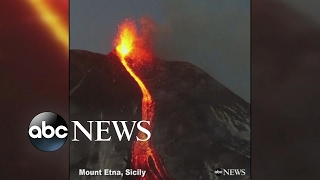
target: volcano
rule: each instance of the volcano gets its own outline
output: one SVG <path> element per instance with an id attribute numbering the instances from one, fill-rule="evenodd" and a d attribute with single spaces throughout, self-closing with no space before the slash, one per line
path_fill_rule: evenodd
<path id="1" fill-rule="evenodd" d="M 172 178 L 177 180 L 198 179 L 249 179 L 250 169 L 250 108 L 249 104 L 202 70 L 188 62 L 174 61 L 167 61 L 154 58 L 153 63 L 139 72 L 155 103 L 152 136 L 153 146 L 163 165 Z M 106 55 L 80 50 L 70 50 L 70 120 L 78 120 L 85 125 L 87 120 L 141 120 L 141 104 L 142 94 L 138 85 L 121 63 L 115 50 Z M 79 169 L 84 168 L 89 170 L 110 169 L 123 171 L 127 168 L 132 168 L 131 159 L 131 149 L 134 142 L 121 141 L 103 142 L 85 141 L 70 142 L 70 179 L 140 179 L 135 176 L 78 176 Z M 234 169 L 246 169 L 246 176 L 216 176 L 213 171 L 217 168 Z M 80 133 L 79 138 L 85 139 Z"/>

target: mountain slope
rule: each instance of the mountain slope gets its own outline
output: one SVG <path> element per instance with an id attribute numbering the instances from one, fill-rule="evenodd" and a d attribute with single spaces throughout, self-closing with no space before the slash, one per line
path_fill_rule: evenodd
<path id="1" fill-rule="evenodd" d="M 250 135 L 249 104 L 206 73 L 192 64 L 186 62 L 168 61 L 155 59 L 152 64 L 139 70 L 139 74 L 148 88 L 155 102 L 154 128 L 152 134 L 154 147 L 161 157 L 166 168 L 174 179 L 211 179 L 215 177 L 213 170 L 218 167 L 246 169 L 248 175 L 250 170 Z M 80 50 L 70 50 L 70 81 L 71 119 L 79 119 L 83 121 L 91 119 L 132 120 L 141 118 L 141 93 L 139 87 L 122 66 L 114 52 L 110 52 L 107 56 Z M 131 142 L 109 142 L 97 143 L 85 141 L 81 141 L 82 144 L 75 144 L 71 142 L 71 170 L 76 172 L 78 167 L 85 166 L 95 169 L 104 168 L 118 169 L 122 170 L 130 166 Z M 238 177 L 220 176 L 219 179 L 242 179 Z M 77 172 L 72 175 L 75 180 Z"/>

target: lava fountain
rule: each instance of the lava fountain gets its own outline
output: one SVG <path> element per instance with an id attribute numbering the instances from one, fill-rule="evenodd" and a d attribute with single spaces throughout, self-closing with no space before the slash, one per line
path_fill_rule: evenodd
<path id="1" fill-rule="evenodd" d="M 150 121 L 150 126 L 145 125 L 144 128 L 145 128 L 152 132 L 155 102 L 153 101 L 152 97 L 144 83 L 141 79 L 135 72 L 136 67 L 142 65 L 146 63 L 152 59 L 151 52 L 144 48 L 138 45 L 140 40 L 138 36 L 137 31 L 135 24 L 132 20 L 125 20 L 119 27 L 118 37 L 115 41 L 116 51 L 123 65 L 128 72 L 134 79 L 138 84 L 142 92 L 142 119 Z M 132 155 L 131 164 L 133 169 L 141 169 L 146 170 L 146 177 L 140 177 L 140 179 L 147 180 L 165 180 L 172 179 L 164 167 L 160 158 L 154 149 L 151 138 L 147 141 L 134 141 L 132 148 Z M 146 139 L 146 134 L 139 132 L 137 136 L 141 139 Z"/>

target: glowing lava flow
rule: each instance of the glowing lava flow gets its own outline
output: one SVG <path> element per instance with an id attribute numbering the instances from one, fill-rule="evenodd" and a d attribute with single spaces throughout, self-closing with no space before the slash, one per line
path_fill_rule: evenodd
<path id="1" fill-rule="evenodd" d="M 145 58 L 150 58 L 149 54 L 137 47 L 135 43 L 137 42 L 137 34 L 135 25 L 133 21 L 126 20 L 120 27 L 118 37 L 116 41 L 116 49 L 117 53 L 120 58 L 121 62 L 125 68 L 138 84 L 142 92 L 142 120 L 150 120 L 150 126 L 143 126 L 152 132 L 152 125 L 154 113 L 154 103 L 150 94 L 147 88 L 144 84 L 142 80 L 135 74 L 134 70 L 130 66 L 128 62 L 129 59 L 135 61 L 131 63 L 142 63 L 138 61 L 148 60 Z M 172 179 L 165 169 L 150 140 L 146 141 L 134 141 L 132 149 L 132 157 L 131 161 L 133 169 L 139 169 L 146 170 L 146 177 L 140 177 L 140 179 L 149 180 Z M 140 131 L 137 136 L 141 139 L 145 139 L 146 135 Z"/>

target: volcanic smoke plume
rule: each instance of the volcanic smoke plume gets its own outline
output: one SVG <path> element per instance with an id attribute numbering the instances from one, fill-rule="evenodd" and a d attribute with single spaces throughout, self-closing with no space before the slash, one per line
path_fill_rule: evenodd
<path id="1" fill-rule="evenodd" d="M 250 0 L 233 1 L 229 0 L 220 1 L 216 0 L 210 1 L 188 1 L 188 3 L 182 0 L 177 0 L 173 1 L 165 0 L 162 3 L 164 12 L 163 19 L 157 25 L 157 30 L 154 36 L 154 53 L 157 58 L 173 61 L 187 61 L 194 64 L 215 78 L 238 95 L 248 102 L 250 101 L 250 10 Z"/>

